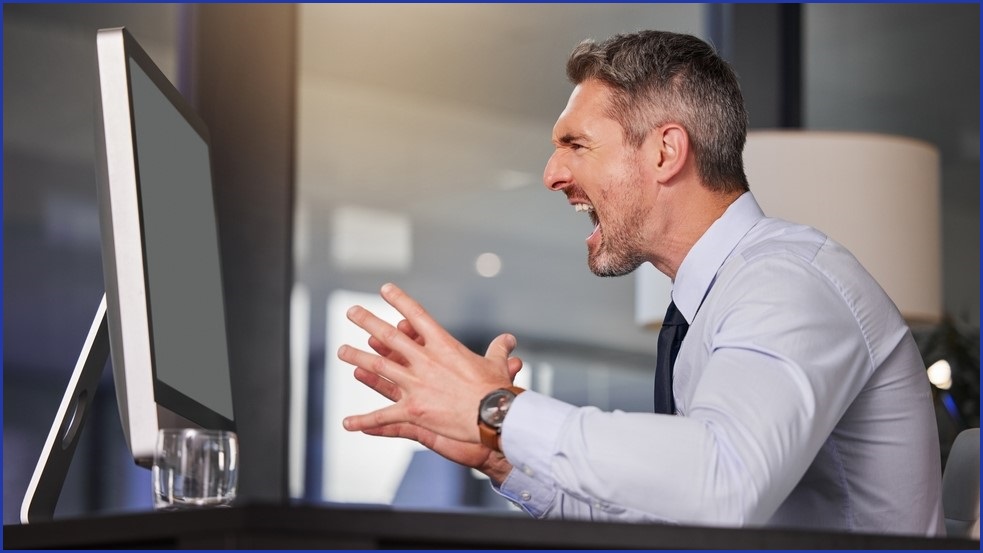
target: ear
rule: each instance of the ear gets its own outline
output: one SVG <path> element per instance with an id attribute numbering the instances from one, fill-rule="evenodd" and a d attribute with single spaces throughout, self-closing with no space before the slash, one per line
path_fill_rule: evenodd
<path id="1" fill-rule="evenodd" d="M 659 182 L 665 183 L 672 180 L 683 171 L 689 157 L 689 140 L 688 133 L 681 125 L 674 123 L 669 123 L 655 129 L 653 138 L 655 139 L 653 145 L 656 149 L 656 168 Z"/>

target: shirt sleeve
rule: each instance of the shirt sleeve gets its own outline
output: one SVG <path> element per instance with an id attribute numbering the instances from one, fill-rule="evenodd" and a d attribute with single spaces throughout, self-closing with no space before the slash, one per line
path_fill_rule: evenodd
<path id="1" fill-rule="evenodd" d="M 684 417 L 649 413 L 604 412 L 592 407 L 578 408 L 531 391 L 518 396 L 503 424 L 503 450 L 515 469 L 499 490 L 534 516 L 734 526 L 766 523 L 801 478 L 840 417 L 868 377 L 869 359 L 863 340 L 857 338 L 856 320 L 833 286 L 803 264 L 781 262 L 778 267 L 759 267 L 745 278 L 734 278 L 725 300 L 720 301 L 703 329 L 691 329 L 677 363 L 698 364 L 699 377 L 680 399 L 685 407 Z M 780 269 L 782 278 L 761 287 L 761 273 L 774 275 Z"/>
<path id="2" fill-rule="evenodd" d="M 550 475 L 554 448 L 547 445 L 555 443 L 565 427 L 578 408 L 545 395 L 527 391 L 517 397 L 510 409 L 502 435 L 503 450 L 507 458 L 522 459 L 496 491 L 536 518 L 582 519 L 600 521 L 639 520 L 668 522 L 668 520 L 651 514 L 591 498 L 583 494 L 571 494 L 560 489 Z"/>
<path id="3" fill-rule="evenodd" d="M 503 453 L 509 458 L 508 451 L 521 451 L 522 465 L 514 465 L 513 470 L 500 487 L 495 487 L 496 491 L 512 501 L 536 518 L 545 518 L 552 510 L 557 492 L 553 482 L 543 477 L 548 471 L 553 449 L 546 444 L 554 444 L 566 418 L 575 407 L 533 391 L 526 391 L 515 398 L 507 416 L 508 431 L 503 423 L 502 436 Z M 534 478 L 539 473 L 540 478 Z"/>

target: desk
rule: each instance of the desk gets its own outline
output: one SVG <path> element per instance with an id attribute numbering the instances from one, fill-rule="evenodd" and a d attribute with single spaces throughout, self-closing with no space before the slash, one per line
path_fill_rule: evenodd
<path id="1" fill-rule="evenodd" d="M 723 549 L 979 549 L 980 541 L 779 530 L 706 528 L 645 524 L 599 523 L 568 521 L 540 521 L 522 516 L 394 511 L 386 508 L 356 508 L 338 506 L 250 504 L 225 508 L 192 511 L 135 513 L 4 527 L 4 549 L 126 548 L 243 549 L 438 549 L 582 548 L 595 549 Z"/>

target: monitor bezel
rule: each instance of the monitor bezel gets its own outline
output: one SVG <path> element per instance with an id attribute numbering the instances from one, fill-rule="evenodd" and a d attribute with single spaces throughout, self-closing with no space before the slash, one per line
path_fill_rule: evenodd
<path id="1" fill-rule="evenodd" d="M 97 35 L 99 78 L 98 106 L 99 190 L 100 219 L 103 236 L 103 256 L 112 362 L 118 403 L 126 441 L 135 460 L 140 465 L 151 466 L 157 430 L 166 427 L 196 427 L 235 430 L 235 421 L 211 409 L 158 379 L 153 344 L 153 327 L 141 202 L 130 67 L 131 58 L 201 138 L 211 154 L 211 139 L 205 123 L 126 29 L 120 28 L 99 30 Z M 228 333 L 228 315 L 224 308 L 226 299 L 222 298 L 223 320 Z M 213 192 L 213 207 L 217 238 L 219 231 Z"/>

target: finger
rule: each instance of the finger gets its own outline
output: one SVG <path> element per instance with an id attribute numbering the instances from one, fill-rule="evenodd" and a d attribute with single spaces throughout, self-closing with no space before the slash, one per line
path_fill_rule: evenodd
<path id="1" fill-rule="evenodd" d="M 419 348 L 419 344 L 402 332 L 363 307 L 357 305 L 350 308 L 346 314 L 348 319 L 380 341 L 382 345 L 392 351 L 399 353 L 409 359 Z"/>
<path id="2" fill-rule="evenodd" d="M 393 352 L 380 341 L 373 336 L 368 337 L 368 345 L 382 357 L 390 357 Z"/>
<path id="3" fill-rule="evenodd" d="M 344 428 L 349 431 L 362 431 L 368 429 L 381 427 L 392 424 L 408 422 L 404 410 L 401 405 L 397 403 L 362 415 L 355 415 L 344 418 L 343 423 Z"/>
<path id="4" fill-rule="evenodd" d="M 417 442 L 429 449 L 434 449 L 435 443 L 436 435 L 431 432 L 425 431 L 418 426 L 411 423 L 397 423 L 379 427 L 365 429 L 361 431 L 368 435 L 383 437 L 391 437 L 409 439 Z"/>
<path id="5" fill-rule="evenodd" d="M 384 345 L 377 338 L 370 336 L 368 342 L 369 346 L 383 357 L 386 357 L 395 362 L 406 365 L 407 361 L 406 358 L 394 352 L 389 348 Z M 409 322 L 404 319 L 397 324 L 397 329 L 402 332 L 415 341 L 420 345 L 424 345 L 423 339 L 418 335 Z"/>
<path id="6" fill-rule="evenodd" d="M 383 437 L 396 437 L 417 440 L 418 427 L 408 423 L 397 423 L 379 427 L 363 429 L 362 432 L 369 435 Z"/>
<path id="7" fill-rule="evenodd" d="M 376 338 L 371 336 L 368 338 L 368 345 L 381 356 L 386 358 L 394 362 L 405 366 L 408 363 L 405 357 L 393 351 Z"/>
<path id="8" fill-rule="evenodd" d="M 413 339 L 420 345 L 424 345 L 423 339 L 416 331 L 408 321 L 404 319 L 400 321 L 397 325 L 398 329 L 409 337 Z"/>
<path id="9" fill-rule="evenodd" d="M 361 367 L 397 384 L 403 381 L 406 376 L 406 372 L 403 366 L 378 355 L 372 354 L 353 347 L 346 344 L 341 346 L 337 353 L 339 359 L 356 367 Z"/>
<path id="10" fill-rule="evenodd" d="M 426 344 L 422 336 L 420 336 L 417 332 L 407 320 L 403 319 L 398 323 L 397 328 L 398 329 L 412 339 L 418 344 L 422 346 Z"/>
<path id="11" fill-rule="evenodd" d="M 503 334 L 496 337 L 490 344 L 487 349 L 485 357 L 492 359 L 499 359 L 506 360 L 517 345 L 516 338 L 510 334 Z"/>
<path id="12" fill-rule="evenodd" d="M 394 284 L 387 283 L 382 286 L 380 293 L 384 300 L 400 312 L 412 327 L 426 342 L 442 337 L 449 336 L 445 330 L 440 326 L 418 302 Z"/>
<path id="13" fill-rule="evenodd" d="M 511 357 L 507 359 L 508 367 L 508 371 L 510 379 L 514 380 L 514 379 L 523 366 L 523 363 L 521 359 L 517 357 Z"/>
<path id="14" fill-rule="evenodd" d="M 372 372 L 361 367 L 356 367 L 353 374 L 355 379 L 372 389 L 384 397 L 394 402 L 398 401 L 402 396 L 401 390 L 392 382 Z"/>

